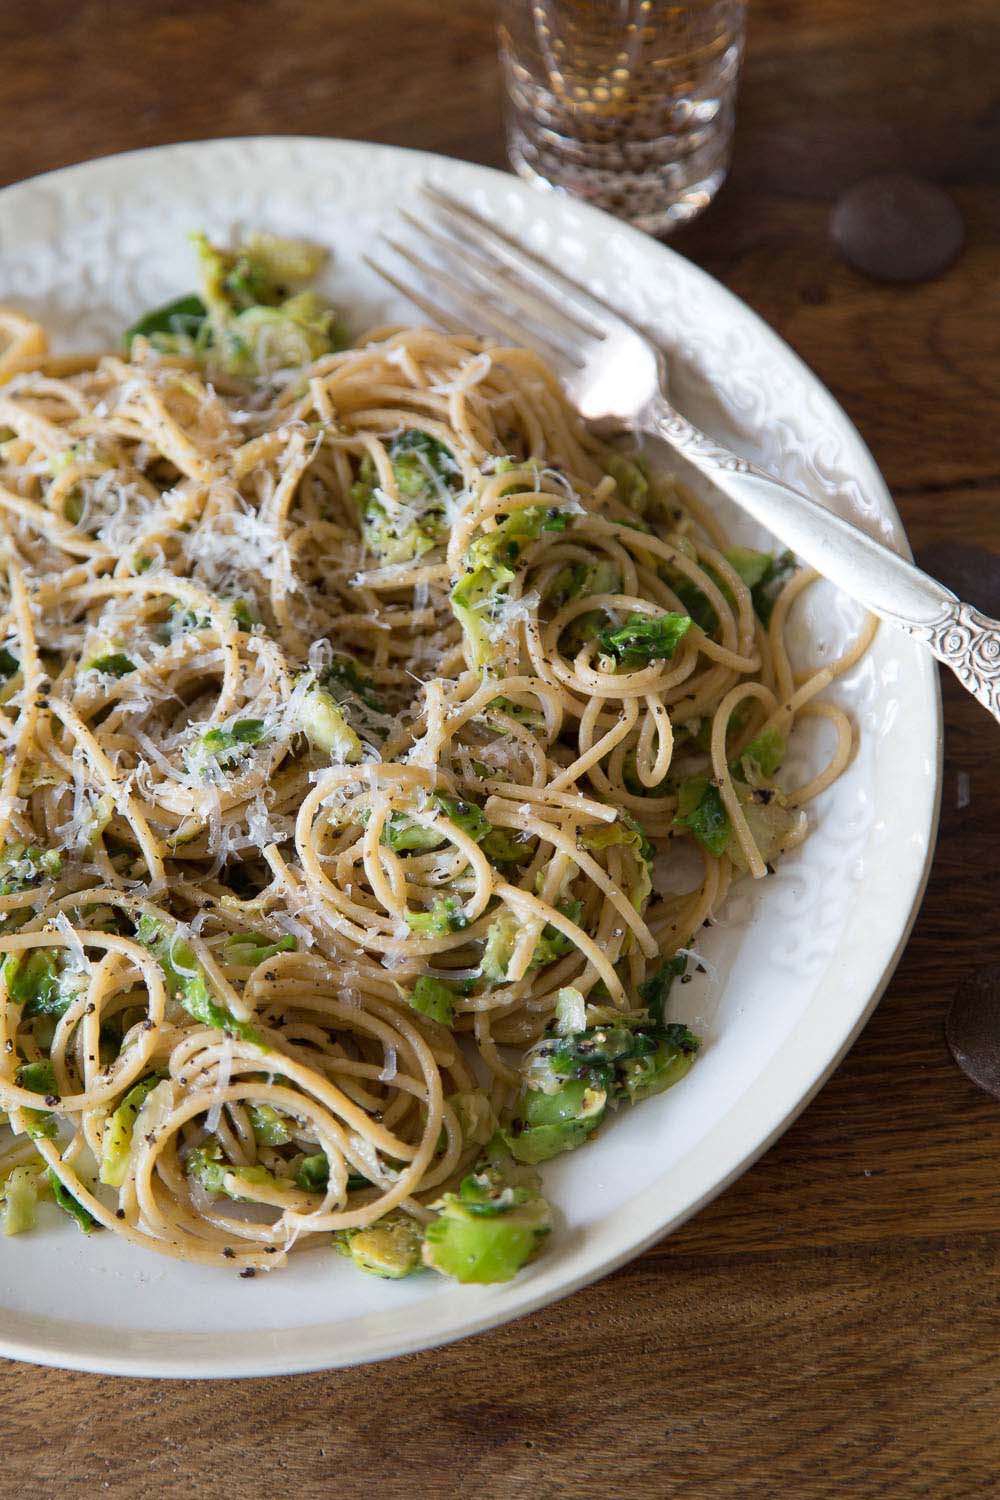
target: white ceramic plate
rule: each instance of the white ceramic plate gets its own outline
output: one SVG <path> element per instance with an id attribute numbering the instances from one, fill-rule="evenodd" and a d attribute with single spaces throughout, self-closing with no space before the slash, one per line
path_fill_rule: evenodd
<path id="1" fill-rule="evenodd" d="M 0 1353 L 55 1365 L 146 1375 L 221 1376 L 299 1371 L 379 1359 L 471 1334 L 537 1308 L 617 1267 L 711 1199 L 779 1135 L 828 1075 L 873 1009 L 903 946 L 924 886 L 936 822 L 941 742 L 936 677 L 930 658 L 901 636 L 883 629 L 867 658 L 837 688 L 861 726 L 861 750 L 849 772 L 811 811 L 817 827 L 808 842 L 765 883 L 736 887 L 718 928 L 701 936 L 713 972 L 676 991 L 678 1012 L 707 1038 L 704 1053 L 682 1086 L 615 1118 L 587 1148 L 546 1165 L 545 1179 L 560 1222 L 543 1256 L 509 1285 L 465 1289 L 429 1273 L 395 1285 L 366 1277 L 322 1249 L 293 1259 L 287 1271 L 251 1280 L 143 1254 L 105 1234 L 86 1239 L 54 1209 L 38 1231 L 0 1246 Z M 389 317 L 418 320 L 363 268 L 360 254 L 422 178 L 445 185 L 649 325 L 671 352 L 675 398 L 694 420 L 732 445 L 905 549 L 900 522 L 872 459 L 843 412 L 790 350 L 744 305 L 680 256 L 585 205 L 536 192 L 495 171 L 393 148 L 320 139 L 266 138 L 188 144 L 97 160 L 13 187 L 0 194 L 0 300 L 41 316 L 61 349 L 111 347 L 135 314 L 192 286 L 194 266 L 185 233 L 197 227 L 224 238 L 253 226 L 328 243 L 335 253 L 328 283 L 356 330 Z M 835 652 L 851 635 L 856 611 L 823 584 L 800 614 L 799 649 L 814 660 Z M 802 771 L 822 747 L 802 742 L 795 754 Z"/>

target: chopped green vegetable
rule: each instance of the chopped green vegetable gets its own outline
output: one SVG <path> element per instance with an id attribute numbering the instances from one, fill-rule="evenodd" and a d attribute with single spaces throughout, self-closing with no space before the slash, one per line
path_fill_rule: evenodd
<path id="1" fill-rule="evenodd" d="M 539 707 L 519 703 L 505 696 L 497 696 L 490 701 L 485 710 L 486 714 L 500 713 L 518 723 L 534 729 L 543 729 L 545 722 L 544 714 Z"/>
<path id="2" fill-rule="evenodd" d="M 397 852 L 425 852 L 439 847 L 446 842 L 445 835 L 434 827 L 421 824 L 405 814 L 396 812 L 387 818 L 380 841 Z M 452 798 L 443 794 L 433 794 L 432 803 L 458 828 L 478 844 L 491 832 L 491 825 L 479 805 L 468 800 Z"/>
<path id="3" fill-rule="evenodd" d="M 260 1042 L 257 1032 L 249 1023 L 236 1019 L 213 995 L 208 978 L 198 961 L 191 945 L 182 938 L 178 929 L 171 933 L 165 930 L 155 918 L 144 913 L 137 924 L 136 940 L 155 957 L 164 973 L 168 992 L 195 1020 L 251 1042 Z"/>
<path id="4" fill-rule="evenodd" d="M 38 1169 L 23 1163 L 11 1169 L 6 1178 L 3 1189 L 4 1206 L 1 1230 L 6 1237 L 29 1231 L 35 1227 L 39 1185 Z"/>
<path id="5" fill-rule="evenodd" d="M 58 1089 L 52 1065 L 47 1059 L 19 1066 L 15 1075 L 16 1082 L 21 1088 L 43 1096 L 49 1101 L 58 1097 Z M 52 1113 L 24 1107 L 22 1111 L 25 1133 L 32 1139 L 54 1139 L 58 1133 L 58 1117 Z"/>
<path id="6" fill-rule="evenodd" d="M 488 1097 L 481 1089 L 457 1092 L 447 1097 L 446 1101 L 454 1111 L 465 1143 L 485 1146 L 495 1134 L 497 1126 L 496 1118 Z"/>
<path id="7" fill-rule="evenodd" d="M 794 555 L 788 552 L 778 556 L 742 547 L 735 547 L 725 551 L 723 555 L 750 590 L 754 610 L 765 625 L 769 623 L 774 600 L 796 566 Z M 718 617 L 707 597 L 688 576 L 662 565 L 659 571 L 696 623 L 710 636 L 718 628 Z M 733 603 L 732 590 L 711 564 L 700 563 L 701 568 L 715 584 L 728 602 Z"/>
<path id="8" fill-rule="evenodd" d="M 663 1035 L 653 1051 L 637 1053 L 622 1060 L 618 1070 L 618 1082 L 632 1104 L 664 1091 L 673 1086 L 688 1072 L 698 1053 L 702 1042 L 687 1027 L 679 1023 L 668 1023 L 663 1029 Z"/>
<path id="9" fill-rule="evenodd" d="M 428 433 L 418 429 L 407 429 L 386 447 L 400 502 L 399 508 L 378 487 L 377 469 L 369 454 L 362 459 L 356 481 L 351 487 L 351 497 L 358 508 L 364 545 L 383 563 L 396 563 L 420 557 L 433 548 L 444 535 L 447 500 L 462 484 L 462 471 L 449 449 Z"/>
<path id="10" fill-rule="evenodd" d="M 684 1025 L 664 1023 L 647 1015 L 619 1018 L 613 1023 L 589 1026 L 543 1043 L 528 1054 L 524 1067 L 525 1083 L 514 1115 L 503 1136 L 508 1148 L 517 1160 L 536 1163 L 581 1145 L 604 1119 L 607 1106 L 636 1101 L 667 1089 L 688 1071 L 701 1043 Z"/>
<path id="11" fill-rule="evenodd" d="M 252 1132 L 259 1143 L 270 1146 L 280 1146 L 291 1142 L 292 1136 L 287 1117 L 268 1104 L 250 1104 L 248 1111 Z"/>
<path id="12" fill-rule="evenodd" d="M 544 601 L 554 611 L 570 600 L 595 594 L 618 593 L 621 587 L 621 576 L 618 567 L 609 560 L 604 559 L 594 562 L 574 561 L 566 564 L 555 573 L 544 590 Z"/>
<path id="13" fill-rule="evenodd" d="M 688 829 L 709 852 L 718 857 L 725 852 L 730 839 L 731 827 L 718 787 L 705 776 L 693 776 L 682 781 L 678 789 L 677 814 L 674 825 Z"/>
<path id="14" fill-rule="evenodd" d="M 363 748 L 360 738 L 347 722 L 341 708 L 331 694 L 317 685 L 304 695 L 300 711 L 300 726 L 313 748 L 329 755 L 334 763 L 356 763 L 362 758 Z"/>
<path id="15" fill-rule="evenodd" d="M 769 625 L 775 601 L 798 566 L 793 553 L 787 551 L 781 555 L 769 557 L 769 565 L 751 591 L 755 611 L 765 626 Z"/>
<path id="16" fill-rule="evenodd" d="M 330 662 L 320 676 L 321 685 L 327 688 L 340 703 L 352 696 L 358 699 L 370 709 L 379 714 L 386 714 L 386 708 L 376 691 L 372 679 L 364 674 L 356 660 L 347 653 L 335 653 Z"/>
<path id="17" fill-rule="evenodd" d="M 326 1192 L 329 1179 L 329 1162 L 324 1152 L 303 1157 L 299 1163 L 294 1176 L 295 1184 L 305 1191 L 318 1192 Z"/>
<path id="18" fill-rule="evenodd" d="M 485 946 L 480 965 L 480 974 L 491 983 L 500 984 L 505 979 L 521 925 L 520 921 L 513 911 L 506 907 L 492 922 L 487 929 Z"/>
<path id="19" fill-rule="evenodd" d="M 237 720 L 227 728 L 214 728 L 201 736 L 201 741 L 207 750 L 214 754 L 240 747 L 258 744 L 264 739 L 266 731 L 264 721 L 259 719 Z"/>
<path id="20" fill-rule="evenodd" d="M 648 616 L 636 613 L 631 615 L 623 626 L 617 628 L 607 627 L 598 636 L 599 649 L 624 671 L 638 670 L 657 660 L 669 660 L 693 622 L 689 616 L 666 612 L 661 616 Z"/>
<path id="21" fill-rule="evenodd" d="M 388 1279 L 401 1279 L 421 1269 L 421 1251 L 423 1236 L 421 1225 L 407 1214 L 398 1211 L 389 1214 L 367 1228 L 336 1231 L 334 1244 L 340 1252 L 351 1257 L 360 1270 Z"/>
<path id="22" fill-rule="evenodd" d="M 531 962 L 531 968 L 544 967 L 572 950 L 574 946 L 573 940 L 561 930 L 547 923 L 536 945 Z M 579 925 L 582 914 L 582 902 L 575 900 L 557 902 L 557 909 L 573 923 Z"/>
<path id="23" fill-rule="evenodd" d="M 472 649 L 473 662 L 478 667 L 484 667 L 492 660 L 494 653 L 494 637 L 497 621 L 497 611 L 507 586 L 516 577 L 511 569 L 499 565 L 491 566 L 470 567 L 452 590 L 450 597 L 452 609 Z"/>
<path id="24" fill-rule="evenodd" d="M 470 544 L 465 557 L 467 566 L 513 568 L 519 561 L 526 547 L 544 532 L 564 532 L 570 527 L 574 514 L 555 505 L 547 507 L 539 506 L 522 507 L 514 509 L 490 531 L 483 533 Z"/>
<path id="25" fill-rule="evenodd" d="M 522 926 L 520 918 L 509 908 L 505 908 L 491 923 L 487 930 L 485 947 L 480 965 L 480 974 L 491 983 L 501 983 L 505 978 Z M 567 934 L 547 923 L 535 945 L 529 965 L 529 971 L 545 966 L 572 950 L 573 944 Z M 582 903 L 574 899 L 557 903 L 557 909 L 577 925 L 582 914 Z"/>
<path id="26" fill-rule="evenodd" d="M 450 598 L 453 612 L 461 625 L 471 648 L 475 665 L 486 666 L 493 656 L 501 606 L 508 586 L 515 576 L 514 569 L 527 545 L 539 537 L 543 531 L 563 531 L 572 523 L 573 514 L 554 505 L 549 507 L 534 506 L 516 509 L 492 530 L 483 534 L 470 544 L 463 559 L 464 573 L 452 590 Z"/>
<path id="27" fill-rule="evenodd" d="M 99 1223 L 91 1214 L 65 1186 L 54 1171 L 50 1168 L 46 1175 L 56 1202 L 62 1210 L 75 1220 L 81 1230 L 88 1234 L 101 1227 Z"/>
<path id="28" fill-rule="evenodd" d="M 561 1035 L 570 1035 L 585 1028 L 586 1024 L 586 1001 L 581 991 L 575 987 L 569 986 L 559 989 L 555 1011 L 555 1025 L 557 1033 Z"/>
<path id="29" fill-rule="evenodd" d="M 0 648 L 0 678 L 8 679 L 20 671 L 20 662 L 5 648 Z"/>
<path id="30" fill-rule="evenodd" d="M 130 355 L 134 338 L 142 336 L 161 352 L 174 352 L 198 343 L 207 315 L 207 309 L 202 299 L 196 295 L 187 295 L 175 299 L 147 313 L 127 330 L 123 338 L 125 352 Z"/>
<path id="31" fill-rule="evenodd" d="M 763 861 L 768 864 L 778 856 L 802 820 L 804 814 L 788 807 L 784 794 L 778 789 L 770 786 L 748 784 L 736 779 L 734 789 L 755 845 Z M 746 870 L 749 864 L 738 840 L 734 834 L 730 839 L 726 850 L 737 869 Z"/>
<path id="32" fill-rule="evenodd" d="M 223 951 L 226 961 L 240 966 L 253 967 L 278 954 L 297 950 L 297 940 L 289 934 L 274 942 L 269 941 L 267 935 L 255 932 L 232 934 L 225 942 Z"/>
<path id="33" fill-rule="evenodd" d="M 416 979 L 410 999 L 411 1007 L 442 1025 L 451 1026 L 454 1022 L 455 1016 L 454 1012 L 455 998 L 453 991 L 443 982 L 423 974 Z"/>
<path id="34" fill-rule="evenodd" d="M 551 1227 L 551 1213 L 545 1200 L 539 1194 L 537 1176 L 496 1167 L 482 1169 L 462 1181 L 458 1193 L 446 1193 L 437 1206 L 439 1216 L 424 1229 L 423 1263 L 464 1283 L 492 1283 L 510 1280 L 535 1253 Z"/>
<path id="35" fill-rule="evenodd" d="M 643 458 L 630 458 L 624 454 L 612 453 L 605 462 L 606 471 L 615 479 L 619 497 L 623 504 L 642 515 L 645 511 L 649 495 L 649 470 Z"/>
<path id="36" fill-rule="evenodd" d="M 289 1179 L 280 1179 L 260 1165 L 247 1166 L 232 1164 L 225 1158 L 217 1141 L 210 1141 L 188 1152 L 185 1162 L 185 1171 L 211 1196 L 225 1196 L 237 1202 L 251 1201 L 235 1190 L 235 1186 L 226 1184 L 226 1176 L 237 1176 L 250 1184 L 256 1183 L 268 1187 L 289 1187 Z"/>
<path id="37" fill-rule="evenodd" d="M 772 555 L 741 546 L 735 546 L 724 551 L 723 555 L 744 583 L 751 591 L 761 583 L 769 574 L 774 562 Z"/>
<path id="38" fill-rule="evenodd" d="M 25 846 L 22 842 L 13 841 L 5 844 L 0 852 L 0 895 L 8 895 L 32 888 L 47 879 L 55 879 L 62 873 L 63 863 L 60 854 L 53 850 L 44 850 L 36 846 Z"/>
<path id="39" fill-rule="evenodd" d="M 759 786 L 764 779 L 774 776 L 780 767 L 785 757 L 787 746 L 785 737 L 777 727 L 771 726 L 751 741 L 741 753 L 737 770 L 751 786 Z"/>
<path id="40" fill-rule="evenodd" d="M 437 897 L 429 911 L 421 912 L 407 911 L 405 915 L 408 926 L 415 935 L 426 938 L 436 938 L 462 930 L 470 924 L 460 903 L 453 897 Z"/>
<path id="41" fill-rule="evenodd" d="M 659 1024 L 665 1024 L 666 1008 L 674 980 L 684 975 L 687 965 L 687 956 L 676 955 L 665 963 L 638 986 L 639 996 L 653 1021 Z"/>
<path id="42" fill-rule="evenodd" d="M 424 852 L 439 848 L 445 841 L 444 836 L 436 827 L 421 824 L 403 812 L 392 812 L 383 825 L 380 842 L 397 853 Z M 367 824 L 369 813 L 363 815 L 362 822 Z"/>
<path id="43" fill-rule="evenodd" d="M 629 890 L 630 898 L 637 911 L 643 911 L 652 891 L 652 866 L 656 851 L 638 823 L 626 811 L 620 810 L 614 823 L 603 825 L 582 835 L 580 841 L 587 848 L 595 851 L 616 846 L 626 846 L 632 854 L 637 870 L 636 878 L 631 882 Z"/>
<path id="44" fill-rule="evenodd" d="M 102 1152 L 99 1179 L 105 1185 L 120 1187 L 125 1180 L 132 1145 L 135 1122 L 148 1096 L 165 1075 L 154 1073 L 140 1081 L 127 1093 L 121 1103 L 106 1121 L 102 1141 Z"/>
<path id="45" fill-rule="evenodd" d="M 104 674 L 120 678 L 137 670 L 136 666 L 127 655 L 121 652 L 113 652 L 88 659 L 83 665 L 84 670 L 94 670 Z"/>
<path id="46" fill-rule="evenodd" d="M 57 948 L 34 948 L 18 953 L 9 954 L 3 964 L 3 975 L 9 996 L 16 1003 L 21 1005 L 23 1018 L 42 1016 L 62 1017 L 79 993 L 82 977 L 74 970 L 65 968 L 65 951 Z"/>
<path id="47" fill-rule="evenodd" d="M 337 327 L 333 308 L 313 291 L 290 291 L 291 287 L 316 275 L 326 256 L 319 248 L 259 235 L 231 253 L 212 246 L 203 235 L 193 235 L 202 271 L 201 293 L 207 317 L 194 336 L 193 346 L 182 352 L 207 354 L 229 374 L 249 376 L 308 363 L 343 344 L 343 332 Z"/>
<path id="48" fill-rule="evenodd" d="M 236 598 L 232 603 L 231 609 L 232 617 L 239 629 L 247 633 L 252 632 L 254 626 L 257 622 L 247 600 L 243 598 Z"/>
<path id="49" fill-rule="evenodd" d="M 213 1142 L 193 1149 L 188 1153 L 185 1163 L 185 1172 L 193 1178 L 209 1193 L 217 1196 L 224 1192 L 224 1177 L 231 1169 L 231 1164 L 225 1160 L 217 1143 Z"/>
<path id="50" fill-rule="evenodd" d="M 528 1089 L 505 1137 L 509 1149 L 517 1160 L 528 1163 L 538 1163 L 580 1145 L 601 1123 L 606 1112 L 607 1094 L 604 1089 L 592 1087 L 585 1079 L 571 1079 L 551 1093 L 538 1089 Z"/>
<path id="51" fill-rule="evenodd" d="M 15 1078 L 18 1086 L 30 1092 L 44 1096 L 47 1101 L 58 1098 L 58 1087 L 52 1064 L 48 1059 L 43 1059 L 21 1065 L 17 1068 Z M 48 1136 L 55 1133 L 53 1117 L 46 1116 L 46 1119 L 53 1119 L 53 1128 L 41 1129 L 35 1133 Z M 28 1111 L 33 1114 L 38 1112 Z"/>
<path id="52" fill-rule="evenodd" d="M 531 858 L 537 845 L 537 840 L 533 838 L 526 839 L 514 831 L 493 826 L 485 837 L 480 840 L 480 846 L 484 854 L 491 864 L 498 866 L 508 864 L 524 863 Z"/>
<path id="53" fill-rule="evenodd" d="M 411 500 L 423 498 L 429 488 L 439 490 L 442 483 L 453 486 L 461 479 L 461 469 L 450 450 L 436 438 L 419 429 L 408 429 L 392 441 L 388 450 L 395 480 L 401 496 Z"/>
<path id="54" fill-rule="evenodd" d="M 481 843 L 491 831 L 491 825 L 480 807 L 475 803 L 462 799 L 454 799 L 437 793 L 435 800 L 441 809 L 452 823 L 476 843 Z"/>

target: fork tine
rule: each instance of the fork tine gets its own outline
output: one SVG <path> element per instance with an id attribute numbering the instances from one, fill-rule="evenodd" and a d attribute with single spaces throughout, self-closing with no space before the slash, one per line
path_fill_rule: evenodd
<path id="1" fill-rule="evenodd" d="M 528 344 L 554 364 L 565 367 L 568 362 L 565 353 L 551 343 L 543 336 L 516 323 L 494 306 L 487 303 L 471 289 L 440 267 L 430 263 L 406 246 L 384 235 L 386 244 L 422 274 L 430 283 L 444 289 L 450 297 L 468 317 L 495 330 L 515 345 Z M 460 331 L 452 324 L 452 331 Z"/>
<path id="2" fill-rule="evenodd" d="M 428 316 L 432 322 L 436 323 L 447 331 L 456 334 L 466 331 L 458 320 L 439 306 L 423 296 L 413 287 L 399 278 L 367 254 L 363 254 L 362 259 L 376 274 L 399 292 Z"/>
<path id="3" fill-rule="evenodd" d="M 632 328 L 631 322 L 563 273 L 550 262 L 528 250 L 511 236 L 434 185 L 425 182 L 421 186 L 422 193 L 430 199 L 449 227 L 466 238 L 473 237 L 477 245 L 485 244 L 509 268 L 528 276 L 540 290 L 551 292 L 553 284 L 559 288 L 578 317 L 593 336 L 608 336 L 608 321 L 616 321 Z"/>
<path id="4" fill-rule="evenodd" d="M 501 261 L 464 240 L 459 240 L 420 220 L 405 209 L 399 209 L 400 216 L 437 251 L 459 267 L 459 272 L 469 276 L 493 302 L 499 289 L 504 301 L 512 304 L 516 312 L 524 314 L 541 324 L 542 332 L 549 343 L 558 348 L 569 362 L 579 365 L 581 361 L 581 343 L 592 338 L 589 328 L 572 317 L 549 299 L 536 294 L 510 273 Z M 556 321 L 568 335 L 568 341 L 561 338 L 550 325 Z"/>

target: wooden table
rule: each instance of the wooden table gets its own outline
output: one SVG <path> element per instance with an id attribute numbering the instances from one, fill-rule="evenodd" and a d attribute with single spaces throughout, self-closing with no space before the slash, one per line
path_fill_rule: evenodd
<path id="1" fill-rule="evenodd" d="M 952 1065 L 942 1021 L 959 978 L 1000 956 L 994 885 L 1000 871 L 1000 730 L 948 679 L 942 831 L 929 888 L 912 940 L 875 1018 L 821 1095 L 757 1167 L 682 1230 L 616 1275 L 515 1326 L 439 1351 L 346 1373 L 218 1385 L 124 1381 L 0 1365 L 0 1495 L 5 1500 L 165 1500 L 476 1496 L 478 1500 L 583 1496 L 761 1500 L 988 1497 L 1000 1493 L 1000 1192 L 1000 1110 Z M 868 441 L 895 495 L 919 555 L 995 615 L 1000 613 L 1000 193 L 1000 13 L 994 0 L 914 0 L 878 7 L 861 0 L 759 0 L 754 8 L 733 175 L 712 210 L 675 243 L 762 313 L 830 385 Z M 501 165 L 503 153 L 489 5 L 428 0 L 162 0 L 9 0 L 0 10 L 3 116 L 0 183 L 95 155 L 181 138 L 267 131 L 346 135 L 403 143 Z M 968 247 L 951 272 L 921 287 L 875 286 L 838 262 L 826 230 L 832 202 L 855 179 L 883 169 L 913 169 L 951 188 L 968 222 Z M 972 798 L 959 806 L 963 772 Z"/>

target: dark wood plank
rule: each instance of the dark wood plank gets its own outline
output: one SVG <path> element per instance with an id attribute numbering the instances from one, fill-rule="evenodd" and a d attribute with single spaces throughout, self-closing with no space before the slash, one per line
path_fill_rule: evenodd
<path id="1" fill-rule="evenodd" d="M 943 1017 L 961 975 L 1000 958 L 994 898 L 1000 873 L 998 731 L 949 679 L 942 831 L 926 900 L 906 954 L 874 1019 L 826 1088 L 771 1152 L 713 1205 L 631 1267 L 530 1320 L 445 1350 L 342 1374 L 216 1385 L 119 1381 L 0 1365 L 0 1500 L 243 1497 L 478 1496 L 485 1500 L 606 1494 L 710 1500 L 869 1500 L 876 1495 L 957 1500 L 994 1494 L 1000 1450 L 997 1374 L 1000 1110 L 955 1070 L 944 1040 Z M 1000 252 L 1000 15 L 993 0 L 916 0 L 881 8 L 856 0 L 759 0 L 754 7 L 733 174 L 714 207 L 675 243 L 753 305 L 814 367 L 860 427 L 893 489 L 918 551 L 1000 598 L 1000 451 L 997 444 Z M 115 4 L 107 0 L 9 0 L 0 10 L 5 129 L 0 133 L 0 183 L 88 157 L 174 139 L 268 131 L 335 134 L 393 141 L 501 165 L 500 107 L 489 0 L 444 7 L 429 0 L 276 0 Z M 866 173 L 900 169 L 926 174 L 953 192 L 967 221 L 968 246 L 948 274 L 919 288 L 882 288 L 842 265 L 827 237 L 836 196 Z M 960 807 L 959 776 L 968 777 L 969 805 Z"/>
<path id="2" fill-rule="evenodd" d="M 726 1500 L 870 1500 L 877 1495 L 962 1500 L 993 1494 L 1000 1392 L 995 1364 L 982 1353 L 1000 1334 L 995 1279 L 997 1238 L 977 1236 L 961 1247 L 931 1239 L 828 1253 L 715 1254 L 640 1261 L 609 1281 L 507 1329 L 436 1352 L 338 1374 L 212 1385 L 111 1380 L 53 1372 L 0 1371 L 0 1399 L 6 1418 L 0 1497 L 21 1500 L 27 1492 L 67 1500 L 265 1496 L 278 1500 L 445 1499 L 457 1495 L 487 1500 L 535 1500 L 604 1495 L 660 1500 L 708 1495 Z M 59 1443 L 40 1441 L 40 1434 L 59 1432 Z"/>

